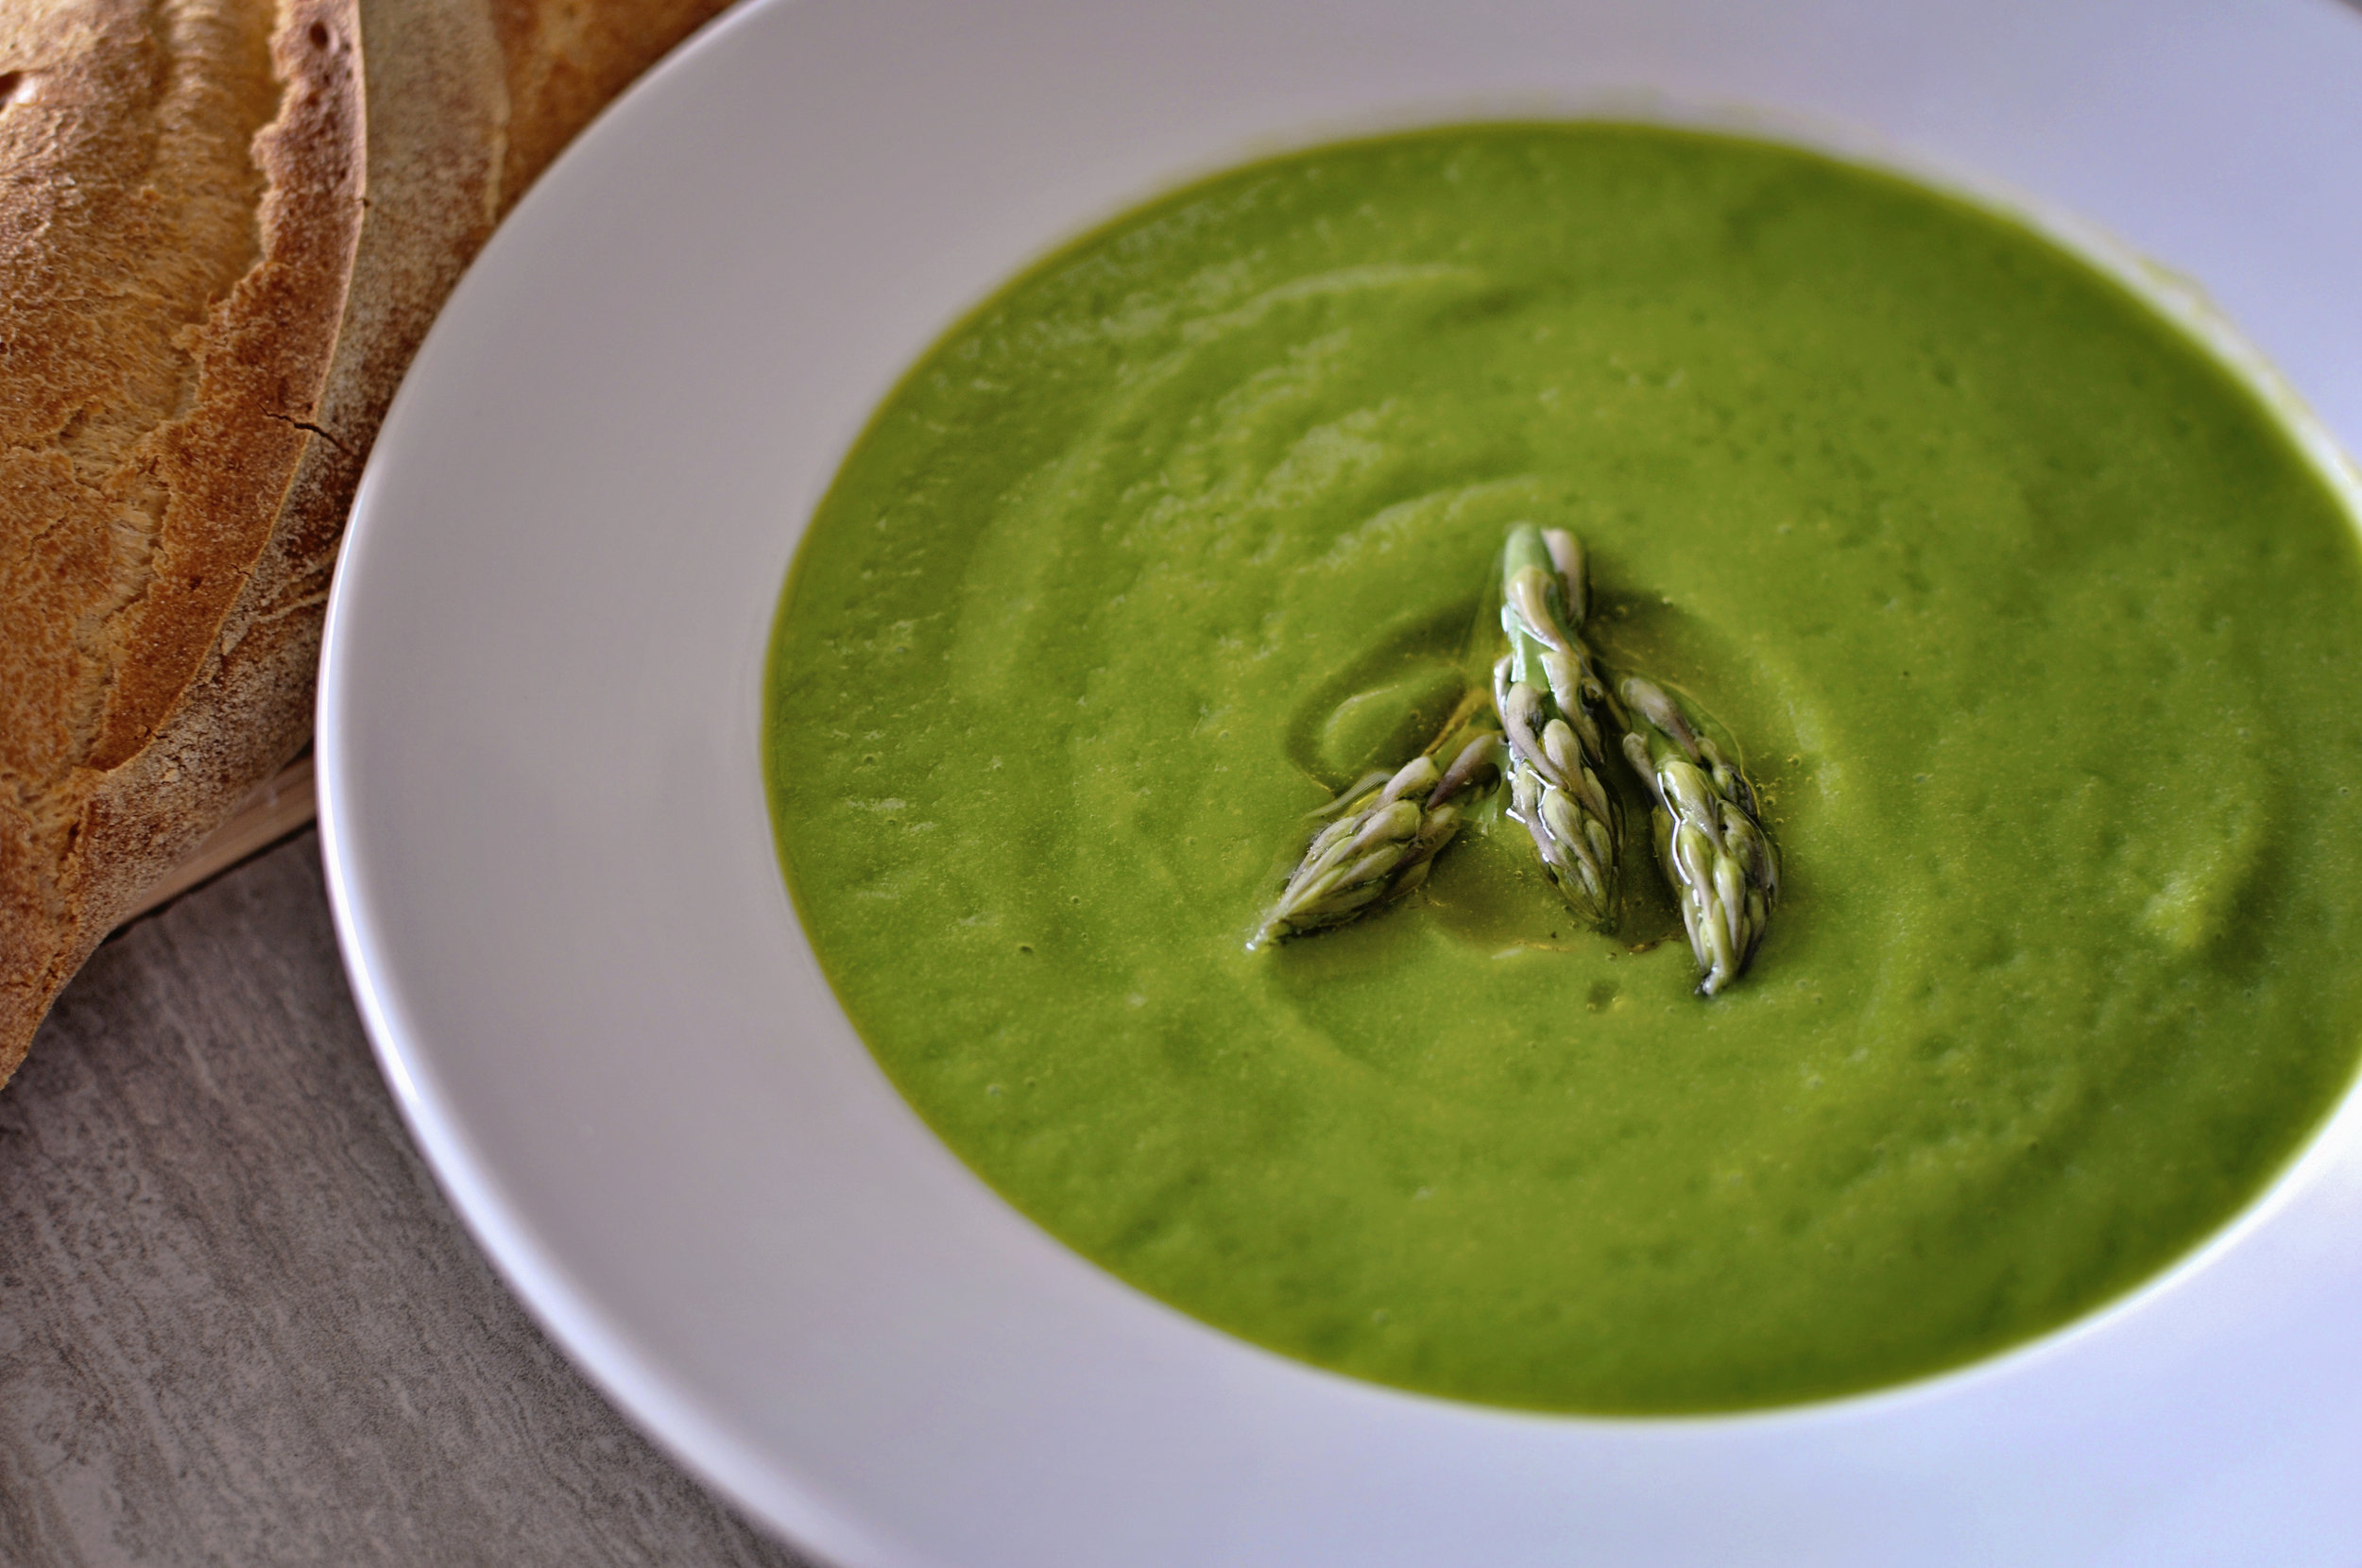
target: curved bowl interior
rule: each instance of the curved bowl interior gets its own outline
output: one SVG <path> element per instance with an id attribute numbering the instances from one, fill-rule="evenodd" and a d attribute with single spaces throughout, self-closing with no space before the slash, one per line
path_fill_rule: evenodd
<path id="1" fill-rule="evenodd" d="M 508 1279 L 580 1364 L 662 1441 L 754 1513 L 845 1565 L 1483 1563 L 2351 1563 L 2362 1556 L 2362 1116 L 2353 1099 L 2267 1203 L 2157 1287 L 2027 1351 L 1892 1393 L 1768 1415 L 1664 1423 L 1536 1418 L 1425 1400 L 1333 1377 L 1249 1348 L 1158 1306 L 1070 1255 L 981 1186 L 899 1101 L 845 1023 L 798 930 L 774 861 L 756 741 L 770 613 L 803 522 L 876 401 L 960 311 L 1057 241 L 1182 179 L 1282 146 L 1394 123 L 1597 111 L 1767 114 L 1806 135 L 2027 193 L 2195 279 L 2351 451 L 2362 438 L 2362 19 L 2329 0 L 2224 7 L 2180 0 L 2001 0 L 1980 7 L 1867 0 L 1210 1 L 1170 7 L 768 0 L 733 14 L 616 106 L 523 203 L 450 303 L 385 427 L 358 503 L 333 602 L 318 722 L 325 840 L 340 931 L 368 1024 L 419 1141 Z"/>

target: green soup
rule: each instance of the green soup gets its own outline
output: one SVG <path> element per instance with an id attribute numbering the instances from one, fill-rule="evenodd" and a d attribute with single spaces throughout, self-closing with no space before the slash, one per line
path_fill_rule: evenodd
<path id="1" fill-rule="evenodd" d="M 1638 127 L 1455 128 L 1324 149 L 1230 173 L 1127 216 L 1019 278 L 926 355 L 879 413 L 810 526 L 779 611 L 765 737 L 779 846 L 807 932 L 862 1037 L 929 1124 L 1009 1202 L 1107 1270 L 1209 1323 L 1325 1367 L 1440 1395 L 1556 1410 L 1671 1413 L 1816 1399 L 1936 1372 L 2053 1327 L 2155 1274 L 2256 1195 L 2346 1087 L 2362 1033 L 2357 543 L 2342 505 L 2251 390 L 2122 286 L 2020 227 L 1901 180 L 1772 145 Z M 1333 789 L 1417 747 L 1460 689 L 1464 646 L 1509 524 L 1572 528 L 1593 553 L 1599 647 L 1681 684 L 1739 738 L 1786 861 L 1784 897 L 1752 972 L 1709 1001 L 1641 844 L 1628 848 L 1624 920 L 1613 937 L 1573 924 L 1514 822 L 1481 812 L 1419 895 L 1356 927 L 1250 954 L 1243 943 Z"/>

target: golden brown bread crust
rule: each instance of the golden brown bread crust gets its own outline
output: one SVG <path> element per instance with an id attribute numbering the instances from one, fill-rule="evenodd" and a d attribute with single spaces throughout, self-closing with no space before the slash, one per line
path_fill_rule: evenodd
<path id="1" fill-rule="evenodd" d="M 54 0 L 15 9 L 0 25 L 0 77 L 15 78 L 0 128 L 0 1079 L 14 1069 L 45 1006 L 118 913 L 257 777 L 299 745 L 303 724 L 270 699 L 291 585 L 266 567 L 331 362 L 360 227 L 364 112 L 352 0 Z"/>
<path id="2" fill-rule="evenodd" d="M 0 1084 L 13 1072 L 55 994 L 140 895 L 303 742 L 323 606 L 344 514 L 379 420 L 433 315 L 502 213 L 600 106 L 719 7 L 719 0 L 8 0 L 0 6 Z"/>
<path id="3" fill-rule="evenodd" d="M 489 0 L 490 12 L 505 60 L 509 115 L 500 187 L 500 212 L 505 213 L 603 107 L 670 49 L 724 8 L 727 0 Z"/>

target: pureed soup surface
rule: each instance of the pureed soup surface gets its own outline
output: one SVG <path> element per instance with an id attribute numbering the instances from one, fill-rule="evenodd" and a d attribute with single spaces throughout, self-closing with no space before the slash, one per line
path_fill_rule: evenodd
<path id="1" fill-rule="evenodd" d="M 2124 289 L 2023 229 L 1898 179 L 1766 145 L 1637 127 L 1455 128 L 1319 150 L 1235 172 L 1137 212 L 1021 277 L 930 352 L 877 416 L 810 527 L 781 607 L 768 687 L 767 756 L 779 844 L 807 931 L 862 1037 L 927 1121 L 1006 1199 L 1090 1259 L 1206 1321 L 1326 1367 L 1434 1393 L 1544 1409 L 1670 1413 L 1808 1400 L 1931 1372 L 2041 1332 L 2121 1293 L 2202 1239 L 2270 1179 L 2349 1082 L 2362 1033 L 2362 687 L 2353 663 L 2362 581 L 2348 517 L 2255 396 Z M 1357 926 L 1251 954 L 1242 946 L 1334 788 L 1416 750 L 1461 690 L 1470 629 L 1510 523 L 1572 528 L 1594 554 L 1593 643 L 1680 685 L 1739 738 L 1786 861 L 1785 891 L 1752 972 L 1707 1001 L 1633 811 L 1620 929 L 1581 929 L 1541 878 L 1522 827 L 1481 812 L 1418 895 Z"/>

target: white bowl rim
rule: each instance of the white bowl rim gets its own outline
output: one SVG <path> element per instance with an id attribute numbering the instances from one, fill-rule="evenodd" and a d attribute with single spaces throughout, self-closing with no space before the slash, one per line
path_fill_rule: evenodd
<path id="1" fill-rule="evenodd" d="M 406 1119 L 462 1214 L 521 1295 L 580 1365 L 674 1451 L 759 1516 L 847 1562 L 950 1561 L 927 1529 L 880 1521 L 875 1508 L 848 1507 L 739 1423 L 716 1417 L 717 1390 L 686 1378 L 583 1277 L 575 1255 L 511 1198 L 501 1149 L 483 1144 L 441 1081 L 448 1026 L 420 1016 L 392 950 L 405 939 L 380 921 L 385 846 L 375 844 L 366 743 L 368 667 L 356 648 L 367 616 L 391 613 L 367 600 L 366 563 L 394 528 L 388 472 L 416 462 L 418 405 L 439 396 L 460 364 L 452 334 L 483 324 L 500 269 L 522 270 L 630 154 L 633 140 L 680 134 L 682 112 L 734 40 L 807 21 L 806 34 L 844 17 L 819 1 L 775 0 L 731 15 L 621 103 L 556 169 L 469 278 L 386 426 L 359 503 L 331 607 L 318 712 L 323 850 L 339 932 L 362 1014 Z M 1540 1426 L 1605 1425 L 1622 1432 L 1750 1428 L 1808 1434 L 1953 1402 L 2022 1398 L 2026 1383 L 2138 1321 L 2299 1208 L 2311 1227 L 2355 1210 L 2362 1095 L 2353 1091 L 2288 1172 L 2232 1226 L 2159 1279 L 2100 1313 L 2020 1350 L 1922 1383 L 1823 1406 L 1651 1424 L 1477 1412 L 1505 1432 Z M 1720 97 L 1655 94 L 1645 102 L 1594 92 L 1550 97 L 1550 105 L 1752 128 L 1898 168 L 2029 216 L 2162 302 L 2292 410 L 2302 402 L 2227 324 L 2238 302 L 2218 309 L 2195 290 L 2165 286 L 2133 248 L 2045 196 L 2026 199 L 1996 179 L 1961 176 L 1900 138 L 1830 126 L 1820 135 L 1794 114 L 1695 108 Z M 1413 120 L 1504 116 L 1548 94 L 1489 97 L 1490 115 L 1457 113 L 1438 96 L 1395 103 L 1368 116 L 1325 115 L 1258 138 L 1233 138 L 1194 160 L 1171 158 L 1136 196 L 1258 152 Z M 2336 458 L 2336 432 L 2362 432 L 2349 389 L 2341 385 L 2324 421 L 2296 415 L 2309 448 L 2352 499 L 2353 469 Z M 1296 1387 L 1323 1376 L 1223 1341 L 1228 1355 Z M 1028 254 L 1037 254 L 1118 210 L 1118 203 L 1039 232 Z M 1143 1304 L 1138 1309 L 1155 1333 L 1207 1334 Z M 976 278 L 941 324 L 1007 275 Z M 2333 1429 L 2336 1453 L 2362 1452 L 2352 1423 Z M 2126 8 L 2094 2 L 2079 10 L 2121 22 Z M 1364 1390 L 1369 1398 L 1415 1407 L 1416 1396 Z M 2341 1290 L 2356 1273 L 2343 1259 L 2333 1274 Z M 1842 22 L 1846 6 L 1806 8 Z M 2327 7 L 2289 5 L 2282 19 Z M 2274 342 L 2283 365 L 2302 357 Z M 2321 381 L 2319 374 L 2291 377 L 2302 388 Z M 2312 43 L 2309 22 L 2290 31 Z M 1714 14 L 1713 0 L 1686 9 Z"/>

